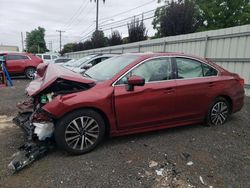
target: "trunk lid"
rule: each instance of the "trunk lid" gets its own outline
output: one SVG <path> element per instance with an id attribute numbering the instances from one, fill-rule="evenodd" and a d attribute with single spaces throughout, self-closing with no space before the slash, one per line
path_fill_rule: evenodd
<path id="1" fill-rule="evenodd" d="M 65 68 L 59 65 L 53 64 L 55 63 L 51 63 L 46 66 L 46 69 L 42 77 L 38 77 L 38 78 L 30 82 L 30 83 L 26 89 L 27 94 L 30 96 L 34 96 L 38 94 L 48 87 L 54 82 L 58 79 L 59 79 L 81 83 L 89 85 L 93 85 L 95 82 L 95 80 L 85 77 L 83 77 L 83 76 Z"/>

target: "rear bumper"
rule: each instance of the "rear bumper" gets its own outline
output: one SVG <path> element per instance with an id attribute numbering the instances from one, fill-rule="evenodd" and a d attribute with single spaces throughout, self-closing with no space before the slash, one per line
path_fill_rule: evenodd
<path id="1" fill-rule="evenodd" d="M 240 96 L 236 98 L 233 102 L 233 106 L 232 113 L 235 113 L 241 110 L 244 105 L 244 96 L 245 96 L 243 92 L 243 95 Z"/>

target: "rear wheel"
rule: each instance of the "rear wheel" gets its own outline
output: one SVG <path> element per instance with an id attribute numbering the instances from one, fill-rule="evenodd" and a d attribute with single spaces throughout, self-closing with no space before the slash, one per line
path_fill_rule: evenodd
<path id="1" fill-rule="evenodd" d="M 55 130 L 55 140 L 58 146 L 62 149 L 72 154 L 81 154 L 86 153 L 94 149 L 103 139 L 105 131 L 105 126 L 103 118 L 100 114 L 93 110 L 79 110 L 71 113 L 62 118 L 58 123 Z"/>
<path id="2" fill-rule="evenodd" d="M 25 70 L 25 74 L 26 78 L 31 79 L 33 79 L 34 78 L 36 69 L 32 67 L 30 67 Z"/>
<path id="3" fill-rule="evenodd" d="M 231 108 L 229 103 L 226 99 L 222 97 L 217 97 L 219 98 L 216 98 L 212 105 L 211 105 L 208 113 L 206 118 L 206 122 L 208 126 L 215 126 L 224 124 L 227 120 L 230 114 L 230 108 Z"/>

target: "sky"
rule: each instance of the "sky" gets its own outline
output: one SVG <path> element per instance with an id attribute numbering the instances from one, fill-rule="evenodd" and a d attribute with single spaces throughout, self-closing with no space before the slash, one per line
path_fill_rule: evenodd
<path id="1" fill-rule="evenodd" d="M 22 50 L 21 41 L 21 32 L 23 32 L 25 37 L 25 33 L 30 31 L 40 26 L 46 29 L 45 38 L 48 50 L 49 48 L 49 43 L 52 42 L 52 51 L 59 51 L 59 34 L 57 30 L 66 31 L 62 33 L 62 45 L 71 42 L 79 42 L 82 40 L 87 39 L 95 28 L 96 12 L 96 4 L 94 0 L 90 1 L 91 0 L 0 0 L 0 44 L 7 45 L 12 45 L 19 46 L 19 49 Z M 119 23 L 118 21 L 137 15 L 138 19 L 142 17 L 142 12 L 144 18 L 149 18 L 153 16 L 154 11 L 146 13 L 145 12 L 155 9 L 162 4 L 157 4 L 157 0 L 106 0 L 104 3 L 100 0 L 99 17 L 99 29 L 103 29 L 106 36 L 109 36 L 113 30 L 117 30 L 121 33 L 123 37 L 128 35 L 127 32 L 127 25 L 128 20 Z M 152 25 L 152 18 L 146 20 L 144 22 L 148 30 L 148 35 L 150 36 L 154 35 L 155 31 Z M 123 24 L 124 26 L 118 28 L 114 28 Z"/>

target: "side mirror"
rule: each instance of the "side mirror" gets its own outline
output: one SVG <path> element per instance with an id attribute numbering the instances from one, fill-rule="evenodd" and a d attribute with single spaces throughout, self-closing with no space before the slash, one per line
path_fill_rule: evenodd
<path id="1" fill-rule="evenodd" d="M 81 69 L 88 69 L 92 67 L 92 64 L 88 64 L 84 65 Z"/>
<path id="2" fill-rule="evenodd" d="M 132 91 L 134 90 L 134 86 L 144 86 L 145 84 L 145 79 L 139 76 L 133 75 L 132 76 L 128 78 L 128 84 L 126 86 L 126 90 L 128 91 Z"/>

